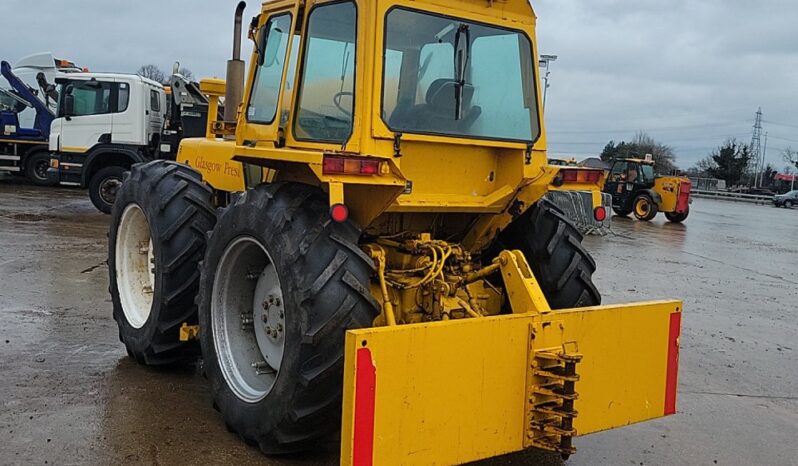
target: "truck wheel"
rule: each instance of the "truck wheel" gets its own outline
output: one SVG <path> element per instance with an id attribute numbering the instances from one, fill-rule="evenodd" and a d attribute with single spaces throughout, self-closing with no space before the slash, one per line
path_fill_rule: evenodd
<path id="1" fill-rule="evenodd" d="M 52 186 L 53 184 L 48 178 L 47 171 L 50 164 L 50 156 L 48 152 L 38 151 L 33 153 L 26 158 L 25 169 L 26 178 L 35 185 L 44 186 Z"/>
<path id="2" fill-rule="evenodd" d="M 360 232 L 353 224 L 331 222 L 325 196 L 315 188 L 299 184 L 272 184 L 248 191 L 224 211 L 211 235 L 202 265 L 199 297 L 200 337 L 207 377 L 211 385 L 214 404 L 223 415 L 226 425 L 249 444 L 258 446 L 264 453 L 275 454 L 310 449 L 322 438 L 340 429 L 345 329 L 371 326 L 380 306 L 369 292 L 369 280 L 375 265 L 356 245 Z"/>
<path id="3" fill-rule="evenodd" d="M 108 267 L 114 318 L 118 324 L 120 340 L 124 343 L 130 356 L 140 363 L 151 365 L 174 363 L 197 353 L 196 343 L 179 342 L 179 328 L 184 322 L 194 326 L 197 322 L 196 306 L 194 302 L 199 280 L 199 263 L 204 253 L 206 234 L 215 224 L 215 212 L 210 204 L 211 190 L 201 182 L 201 175 L 188 167 L 174 162 L 154 161 L 144 165 L 134 165 L 129 176 L 119 190 L 112 214 L 109 234 Z"/>
<path id="4" fill-rule="evenodd" d="M 636 218 L 642 221 L 651 221 L 656 217 L 658 210 L 657 205 L 648 194 L 639 194 L 635 199 L 633 203 L 633 211 Z"/>
<path id="5" fill-rule="evenodd" d="M 518 249 L 524 254 L 550 306 L 554 309 L 563 309 L 599 305 L 601 301 L 601 297 L 592 280 L 592 275 L 596 269 L 596 263 L 581 243 L 583 236 L 561 210 L 549 201 L 543 199 L 526 211 L 499 235 L 499 248 L 504 249 Z"/>
<path id="6" fill-rule="evenodd" d="M 686 220 L 689 214 L 689 207 L 682 213 L 668 212 L 664 213 L 668 221 L 675 223 L 681 223 Z"/>
<path id="7" fill-rule="evenodd" d="M 110 214 L 119 189 L 122 186 L 123 176 L 126 171 L 125 167 L 117 166 L 110 166 L 101 169 L 94 174 L 90 180 L 88 185 L 89 195 L 94 206 L 103 213 Z"/>

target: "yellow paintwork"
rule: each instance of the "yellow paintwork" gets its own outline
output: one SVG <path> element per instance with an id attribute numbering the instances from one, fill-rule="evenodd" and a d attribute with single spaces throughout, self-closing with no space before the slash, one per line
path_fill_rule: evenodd
<path id="1" fill-rule="evenodd" d="M 674 212 L 677 207 L 678 198 L 680 190 L 681 180 L 684 178 L 669 176 L 664 176 L 662 177 L 657 177 L 655 181 L 654 191 L 658 193 L 662 198 L 662 200 L 657 209 L 661 212 Z"/>
<path id="2" fill-rule="evenodd" d="M 61 152 L 78 153 L 84 153 L 86 152 L 90 149 L 85 147 L 69 146 L 63 146 L 60 150 Z"/>
<path id="3" fill-rule="evenodd" d="M 27 141 L 23 140 L 5 139 L 0 138 L 0 143 L 22 144 L 39 145 L 46 145 L 48 141 Z"/>
<path id="4" fill-rule="evenodd" d="M 530 349 L 555 348 L 566 342 L 574 342 L 584 357 L 577 370 L 580 380 L 575 384 L 577 393 L 575 425 L 579 436 L 662 416 L 664 401 L 670 314 L 682 310 L 679 300 L 556 311 L 543 314 L 533 313 L 347 331 L 344 382 L 344 407 L 341 464 L 352 464 L 354 416 L 355 351 L 364 345 L 370 349 L 376 370 L 376 390 L 373 465 L 407 464 L 458 464 L 521 450 L 527 430 L 524 424 Z M 530 341 L 530 332 L 535 332 L 536 338 Z"/>
<path id="5" fill-rule="evenodd" d="M 455 16 L 521 31 L 532 38 L 533 52 L 532 63 L 536 63 L 535 15 L 527 1 L 485 2 L 474 0 L 447 1 L 441 0 L 411 1 L 382 0 L 374 2 L 358 1 L 356 64 L 353 134 L 345 145 L 295 140 L 293 131 L 297 83 L 286 86 L 285 80 L 289 73 L 289 60 L 285 60 L 282 88 L 277 96 L 277 108 L 287 117 L 284 124 L 279 117 L 271 124 L 249 123 L 243 111 L 250 96 L 256 66 L 249 67 L 243 105 L 239 109 L 234 142 L 229 138 L 216 138 L 221 133 L 213 130 L 216 104 L 225 87 L 219 80 L 202 80 L 200 89 L 211 96 L 207 139 L 202 143 L 192 140 L 183 140 L 178 160 L 197 167 L 211 186 L 220 191 L 239 191 L 245 188 L 243 178 L 234 174 L 229 167 L 241 167 L 234 160 L 260 165 L 276 170 L 271 178 L 277 181 L 297 181 L 317 185 L 329 192 L 329 182 L 344 182 L 343 200 L 349 207 L 351 215 L 365 230 L 383 214 L 412 216 L 419 213 L 467 213 L 478 216 L 479 230 L 467 247 L 481 248 L 487 240 L 485 235 L 502 228 L 513 219 L 513 215 L 499 215 L 518 198 L 527 209 L 550 189 L 595 190 L 594 205 L 601 205 L 600 186 L 576 185 L 554 187 L 549 184 L 560 168 L 547 166 L 545 128 L 541 120 L 541 135 L 534 143 L 527 163 L 527 147 L 525 143 L 424 135 L 407 133 L 402 135 L 399 157 L 395 157 L 394 133 L 387 128 L 381 117 L 384 16 L 391 7 L 401 5 L 440 14 Z M 343 151 L 350 154 L 382 158 L 390 161 L 391 176 L 350 177 L 346 180 L 321 176 L 321 154 Z M 298 1 L 280 0 L 263 4 L 257 27 L 263 26 L 273 14 L 291 13 L 295 29 L 305 30 L 308 14 L 298 15 Z M 305 13 L 325 0 L 308 0 L 303 2 Z M 290 56 L 294 41 L 288 41 L 286 55 Z M 377 204 L 362 201 L 363 197 L 377 199 Z M 403 194 L 404 185 L 412 182 L 412 189 Z M 304 41 L 299 41 L 299 57 L 303 54 Z M 540 115 L 539 85 L 535 87 Z M 254 50 L 249 63 L 256 63 L 257 56 Z M 376 196 L 369 196 L 368 191 L 380 191 Z M 537 81 L 535 75 L 524 78 Z"/>

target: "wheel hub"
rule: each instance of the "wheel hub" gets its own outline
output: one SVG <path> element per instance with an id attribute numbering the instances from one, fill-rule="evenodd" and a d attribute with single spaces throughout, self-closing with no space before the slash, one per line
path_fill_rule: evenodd
<path id="1" fill-rule="evenodd" d="M 109 178 L 102 181 L 99 187 L 99 193 L 104 202 L 109 204 L 113 204 L 115 200 L 118 190 L 121 187 L 122 181 L 116 178 Z"/>
<path id="2" fill-rule="evenodd" d="M 115 270 L 120 302 L 126 319 L 129 325 L 137 329 L 143 327 L 150 315 L 153 302 L 153 296 L 156 282 L 154 249 L 148 221 L 142 209 L 137 204 L 130 204 L 124 210 L 117 231 L 115 254 Z"/>
<path id="3" fill-rule="evenodd" d="M 286 324 L 285 319 L 284 300 L 277 271 L 265 247 L 253 237 L 240 237 L 229 244 L 222 256 L 216 271 L 212 293 L 211 312 L 211 322 L 215 349 L 220 368 L 227 384 L 236 396 L 243 401 L 253 403 L 262 400 L 271 390 L 280 370 L 284 353 Z"/>

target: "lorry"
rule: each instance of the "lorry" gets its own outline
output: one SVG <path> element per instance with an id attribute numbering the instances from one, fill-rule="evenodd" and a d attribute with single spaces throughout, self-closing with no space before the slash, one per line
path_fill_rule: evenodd
<path id="1" fill-rule="evenodd" d="M 593 278 L 596 266 L 574 225 L 545 196 L 549 191 L 600 189 L 603 171 L 548 165 L 540 90 L 536 84 L 536 16 L 528 1 L 281 0 L 264 2 L 247 32 L 254 44 L 247 74 L 240 56 L 243 1 L 236 10 L 233 49 L 225 84 L 201 80 L 200 87 L 212 91 L 206 137 L 182 139 L 175 161 L 158 160 L 132 166 L 119 189 L 112 211 L 108 247 L 109 289 L 120 338 L 131 358 L 144 365 L 167 365 L 195 358 L 199 350 L 214 403 L 229 430 L 268 455 L 282 455 L 315 448 L 332 435 L 341 439 L 341 465 L 460 464 L 536 447 L 567 457 L 575 452 L 579 436 L 675 414 L 682 303 L 676 300 L 603 305 Z M 215 116 L 223 86 L 226 106 L 222 120 Z"/>
<path id="2" fill-rule="evenodd" d="M 11 64 L 3 60 L 0 64 L 0 75 L 8 82 L 9 89 L 0 88 L 0 172 L 14 173 L 26 176 L 30 182 L 41 185 L 49 184 L 47 173 L 49 163 L 48 140 L 54 115 L 45 102 L 39 99 L 37 91 L 30 87 L 12 72 Z M 27 123 L 23 122 L 22 116 L 27 110 L 32 110 L 36 116 Z"/>
<path id="3" fill-rule="evenodd" d="M 170 92 L 168 97 L 162 84 L 137 75 L 113 73 L 75 73 L 55 80 L 61 89 L 57 115 L 53 122 L 49 145 L 51 155 L 48 173 L 51 183 L 88 188 L 89 196 L 95 207 L 102 212 L 109 213 L 124 174 L 132 165 L 160 158 L 173 159 L 180 139 L 187 136 L 205 134 L 207 117 L 207 98 L 199 92 L 196 85 L 178 73 L 170 77 Z"/>

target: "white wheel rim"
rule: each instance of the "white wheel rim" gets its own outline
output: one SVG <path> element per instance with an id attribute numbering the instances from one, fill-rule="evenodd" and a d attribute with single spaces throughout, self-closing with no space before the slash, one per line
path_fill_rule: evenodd
<path id="1" fill-rule="evenodd" d="M 124 210 L 118 227 L 115 251 L 115 267 L 117 287 L 123 312 L 128 323 L 132 327 L 138 329 L 144 326 L 151 313 L 156 280 L 155 273 L 154 249 L 148 221 L 142 209 L 137 204 L 130 204 Z"/>
<path id="2" fill-rule="evenodd" d="M 236 239 L 227 246 L 218 264 L 212 289 L 211 308 L 211 321 L 215 351 L 220 368 L 228 386 L 238 398 L 245 402 L 254 403 L 266 397 L 271 390 L 281 368 L 285 345 L 285 304 L 278 274 L 271 258 L 265 247 L 255 238 L 244 236 Z"/>

